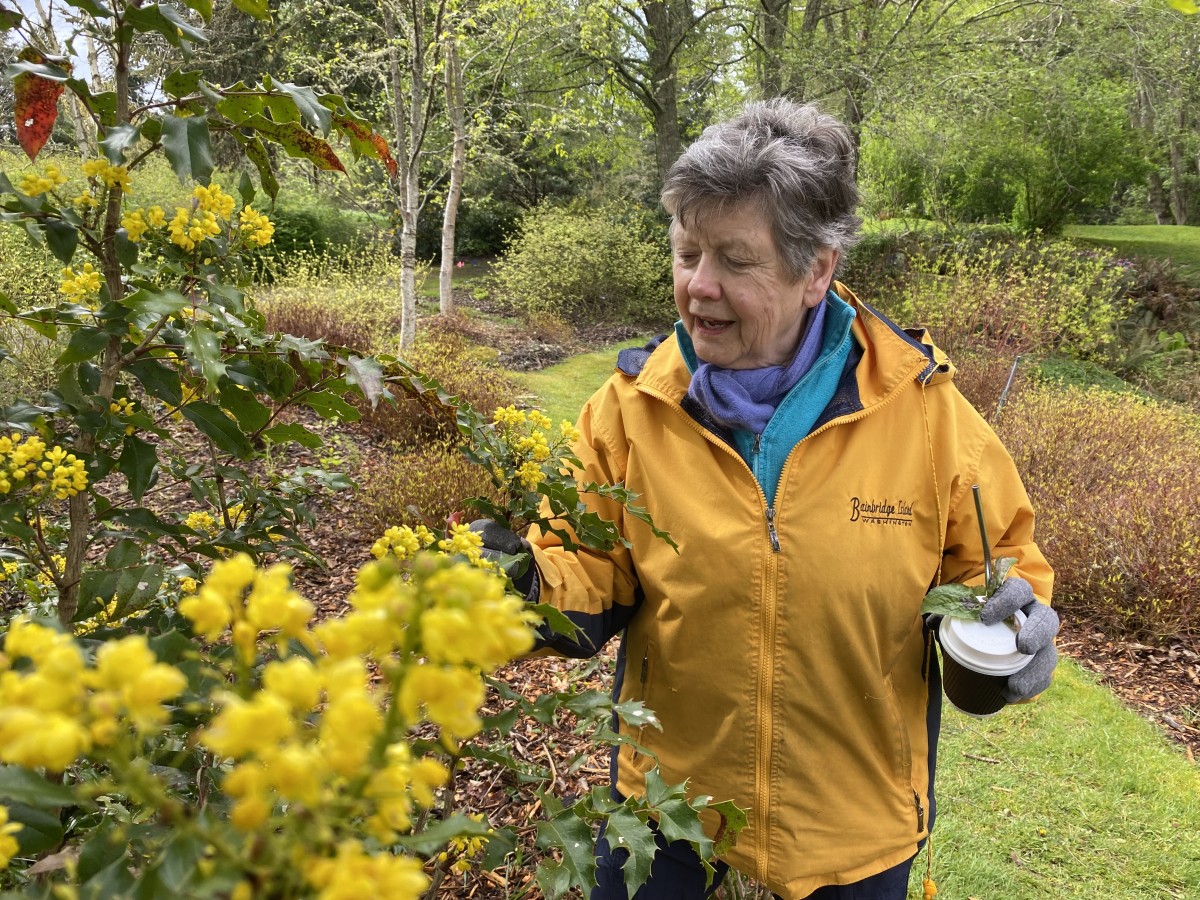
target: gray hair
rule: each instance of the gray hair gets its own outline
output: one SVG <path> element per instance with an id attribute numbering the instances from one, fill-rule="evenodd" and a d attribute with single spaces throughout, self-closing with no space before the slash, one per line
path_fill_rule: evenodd
<path id="1" fill-rule="evenodd" d="M 675 161 L 666 178 L 660 200 L 675 222 L 687 227 L 704 218 L 747 203 L 762 207 L 769 222 L 787 273 L 796 281 L 810 271 L 821 248 L 831 248 L 843 254 L 857 242 L 861 220 L 855 213 L 859 198 L 855 177 L 855 148 L 845 125 L 813 104 L 801 105 L 782 98 L 748 104 L 736 118 L 710 127 Z"/>

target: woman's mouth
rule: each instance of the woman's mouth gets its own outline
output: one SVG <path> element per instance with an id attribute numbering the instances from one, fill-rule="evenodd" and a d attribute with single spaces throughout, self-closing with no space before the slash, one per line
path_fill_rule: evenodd
<path id="1" fill-rule="evenodd" d="M 694 318 L 695 325 L 703 332 L 708 333 L 719 333 L 727 329 L 734 323 L 728 320 L 721 320 L 698 317 Z"/>

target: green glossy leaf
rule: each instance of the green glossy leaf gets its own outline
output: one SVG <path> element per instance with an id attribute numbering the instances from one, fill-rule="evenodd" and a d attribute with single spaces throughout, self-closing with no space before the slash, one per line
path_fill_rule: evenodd
<path id="1" fill-rule="evenodd" d="M 536 873 L 536 880 L 539 887 L 546 900 L 557 900 L 565 894 L 571 888 L 571 872 L 565 864 L 551 861 L 544 861 L 537 866 Z"/>
<path id="2" fill-rule="evenodd" d="M 977 619 L 983 604 L 977 600 L 977 593 L 982 588 L 956 583 L 951 583 L 935 587 L 926 594 L 920 609 L 922 615 L 932 614 L 957 618 Z"/>
<path id="3" fill-rule="evenodd" d="M 189 42 L 206 43 L 207 39 L 202 31 L 189 24 L 173 7 L 165 4 L 152 4 L 140 7 L 128 6 L 125 10 L 125 21 L 138 32 L 154 32 L 160 34 L 173 46 L 183 48 Z"/>
<path id="4" fill-rule="evenodd" d="M 162 87 L 165 93 L 174 98 L 181 98 L 197 92 L 202 75 L 201 71 L 181 71 L 177 70 L 172 72 L 164 79 Z"/>
<path id="5" fill-rule="evenodd" d="M 277 197 L 279 190 L 279 184 L 271 165 L 269 156 L 263 143 L 257 136 L 246 138 L 239 134 L 235 136 L 243 143 L 243 148 L 247 158 L 254 164 L 259 174 L 260 184 L 264 192 L 273 200 Z"/>
<path id="6" fill-rule="evenodd" d="M 62 844 L 65 834 L 59 815 L 21 803 L 8 804 L 8 813 L 9 821 L 22 826 L 21 830 L 15 835 L 20 847 L 19 854 L 25 856 L 37 856 L 57 848 Z"/>
<path id="7" fill-rule="evenodd" d="M 290 99 L 304 121 L 310 129 L 319 131 L 323 134 L 328 134 L 331 126 L 331 112 L 321 104 L 315 92 L 310 88 L 289 83 L 276 81 L 274 85 L 277 89 L 283 91 Z"/>
<path id="8" fill-rule="evenodd" d="M 142 313 L 157 317 L 173 314 L 190 305 L 188 298 L 178 291 L 171 289 L 164 290 L 141 288 L 121 298 L 120 304 L 138 313 Z"/>
<path id="9" fill-rule="evenodd" d="M 116 231 L 114 244 L 119 262 L 127 271 L 137 264 L 139 251 L 138 244 L 128 239 L 128 231 L 124 228 L 120 228 Z"/>
<path id="10" fill-rule="evenodd" d="M 0 292 L 0 311 L 13 315 L 14 315 L 18 312 L 18 308 L 8 296 L 2 292 Z"/>
<path id="11" fill-rule="evenodd" d="M 238 188 L 239 195 L 243 205 L 251 205 L 256 195 L 256 191 L 250 178 L 247 172 L 243 171 L 240 176 Z"/>
<path id="12" fill-rule="evenodd" d="M 18 11 L 0 7 L 0 31 L 5 30 L 18 29 L 24 21 L 24 16 Z"/>
<path id="13" fill-rule="evenodd" d="M 157 451 L 155 447 L 135 435 L 127 435 L 124 439 L 123 448 L 116 468 L 127 477 L 130 492 L 134 500 L 139 502 L 145 492 L 155 481 L 157 476 L 158 460 Z"/>
<path id="14" fill-rule="evenodd" d="M 179 117 L 175 116 L 165 116 L 160 119 L 162 130 L 160 139 L 172 168 L 183 184 L 192 179 L 206 185 L 210 182 L 213 166 L 209 124 L 206 116 Z"/>
<path id="15" fill-rule="evenodd" d="M 105 566 L 112 569 L 132 567 L 141 563 L 142 559 L 142 551 L 138 542 L 126 537 L 116 543 L 105 556 Z"/>
<path id="16" fill-rule="evenodd" d="M 362 417 L 358 409 L 330 391 L 316 391 L 302 396 L 299 401 L 327 419 L 336 417 L 346 422 L 356 422 Z"/>
<path id="17" fill-rule="evenodd" d="M 263 438 L 273 443 L 282 445 L 295 442 L 309 449 L 319 449 L 324 443 L 322 437 L 297 423 L 286 423 L 271 427 L 262 433 Z"/>
<path id="18" fill-rule="evenodd" d="M 428 856 L 440 851 L 455 837 L 486 836 L 491 830 L 491 826 L 486 822 L 480 822 L 461 814 L 453 814 L 448 818 L 437 821 L 419 833 L 403 836 L 397 839 L 398 845 L 417 854 Z"/>
<path id="19" fill-rule="evenodd" d="M 184 350 L 200 369 L 201 373 L 211 387 L 215 387 L 217 383 L 226 370 L 226 364 L 222 357 L 220 338 L 203 323 L 195 323 L 183 340 Z"/>
<path id="20" fill-rule="evenodd" d="M 251 455 L 252 449 L 246 437 L 235 422 L 219 407 L 205 401 L 197 401 L 182 407 L 181 413 L 204 434 L 213 440 L 220 451 L 242 458 Z"/>
<path id="21" fill-rule="evenodd" d="M 100 354 L 109 343 L 110 336 L 96 328 L 90 327 L 84 327 L 75 331 L 68 343 L 67 347 L 59 356 L 57 362 L 58 366 L 67 366 L 93 358 Z"/>
<path id="22" fill-rule="evenodd" d="M 233 414 L 242 430 L 248 434 L 256 432 L 270 421 L 272 411 L 256 399 L 253 392 L 234 384 L 226 384 L 219 393 L 219 405 Z"/>
<path id="23" fill-rule="evenodd" d="M 688 802 L 685 792 L 686 784 L 668 785 L 662 778 L 659 770 L 656 766 L 646 773 L 646 803 L 656 810 L 659 830 L 668 842 L 683 840 L 693 843 L 702 857 L 710 857 L 712 843 L 705 833 L 697 810 Z"/>
<path id="24" fill-rule="evenodd" d="M 133 125 L 123 124 L 106 129 L 104 137 L 99 141 L 100 146 L 109 162 L 115 165 L 123 165 L 125 161 L 125 151 L 135 146 L 140 139 L 141 135 L 140 130 Z"/>
<path id="25" fill-rule="evenodd" d="M 19 766 L 0 765 L 0 802 L 20 802 L 33 807 L 54 809 L 74 803 L 74 794 L 69 787 L 49 781 L 37 773 Z"/>
<path id="26" fill-rule="evenodd" d="M 997 587 L 1004 582 L 1013 566 L 1017 564 L 1017 559 L 1012 557 L 1003 557 L 993 563 L 993 592 Z"/>
<path id="27" fill-rule="evenodd" d="M 234 6 L 243 12 L 257 19 L 264 20 L 269 18 L 269 11 L 268 0 L 233 0 Z"/>
<path id="28" fill-rule="evenodd" d="M 114 820 L 106 817 L 99 824 L 82 845 L 77 863 L 76 873 L 79 883 L 85 884 L 102 870 L 124 859 L 128 843 L 127 837 L 121 831 Z"/>
<path id="29" fill-rule="evenodd" d="M 66 4 L 72 7 L 82 10 L 95 18 L 111 18 L 113 14 L 112 10 L 98 0 L 65 0 Z"/>
<path id="30" fill-rule="evenodd" d="M 344 377 L 347 384 L 359 387 L 364 397 L 371 403 L 372 409 L 376 409 L 380 400 L 390 395 L 384 384 L 383 371 L 379 361 L 373 358 L 362 358 L 352 355 L 345 361 L 345 372 Z"/>
<path id="31" fill-rule="evenodd" d="M 657 847 L 652 829 L 629 808 L 623 805 L 613 810 L 607 817 L 605 835 L 612 849 L 624 849 L 630 853 L 622 869 L 628 895 L 632 897 L 648 879 Z"/>
<path id="32" fill-rule="evenodd" d="M 538 823 L 536 843 L 539 849 L 547 850 L 556 849 L 562 852 L 562 861 L 558 865 L 567 875 L 566 886 L 579 888 L 587 897 L 596 882 L 596 861 L 593 835 L 590 825 L 575 814 L 573 810 L 567 809 L 548 821 Z M 561 874 L 555 873 L 553 885 L 557 889 L 562 881 Z"/>
<path id="33" fill-rule="evenodd" d="M 125 372 L 136 378 L 150 395 L 173 406 L 178 406 L 182 401 L 182 388 L 179 374 L 176 369 L 149 358 L 144 358 L 126 366 Z"/>
<path id="34" fill-rule="evenodd" d="M 166 887 L 177 895 L 186 886 L 196 872 L 198 863 L 204 856 L 207 846 L 207 841 L 201 839 L 193 833 L 185 831 L 176 831 L 162 853 L 157 863 L 159 878 Z"/>
<path id="35" fill-rule="evenodd" d="M 47 246 L 55 257 L 65 265 L 69 265 L 77 248 L 79 240 L 77 229 L 73 226 L 61 220 L 51 219 L 45 222 L 43 229 Z"/>
<path id="36" fill-rule="evenodd" d="M 663 726 L 656 714 L 641 701 L 630 700 L 614 705 L 613 709 L 618 715 L 620 719 L 630 726 L 637 728 L 649 726 L 661 731 Z"/>
<path id="37" fill-rule="evenodd" d="M 480 865 L 480 871 L 491 871 L 503 865 L 507 857 L 516 851 L 517 843 L 517 832 L 510 826 L 496 829 L 491 833 L 485 846 L 484 855 Z"/>
<path id="38" fill-rule="evenodd" d="M 156 597 L 165 575 L 161 565 L 149 564 L 120 569 L 86 569 L 81 577 L 79 595 L 79 606 L 73 621 L 81 621 L 91 617 L 115 598 L 117 602 L 116 615 L 121 616 L 144 608 Z"/>

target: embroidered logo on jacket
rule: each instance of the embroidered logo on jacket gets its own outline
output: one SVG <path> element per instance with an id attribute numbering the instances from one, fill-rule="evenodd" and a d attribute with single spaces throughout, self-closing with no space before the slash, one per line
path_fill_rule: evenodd
<path id="1" fill-rule="evenodd" d="M 862 500 L 858 497 L 851 497 L 850 521 L 878 525 L 891 525 L 911 527 L 913 523 L 913 504 L 900 499 L 893 501 L 887 499 L 877 500 Z"/>

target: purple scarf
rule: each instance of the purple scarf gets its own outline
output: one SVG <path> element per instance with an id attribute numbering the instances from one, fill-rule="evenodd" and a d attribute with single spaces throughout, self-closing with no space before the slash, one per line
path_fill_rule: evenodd
<path id="1" fill-rule="evenodd" d="M 754 369 L 724 369 L 698 359 L 699 365 L 693 374 L 688 394 L 701 404 L 718 422 L 728 427 L 743 429 L 761 435 L 782 400 L 810 369 L 819 356 L 823 341 L 823 325 L 827 304 L 823 301 L 808 314 L 797 351 L 791 363 L 785 366 L 771 366 Z"/>

